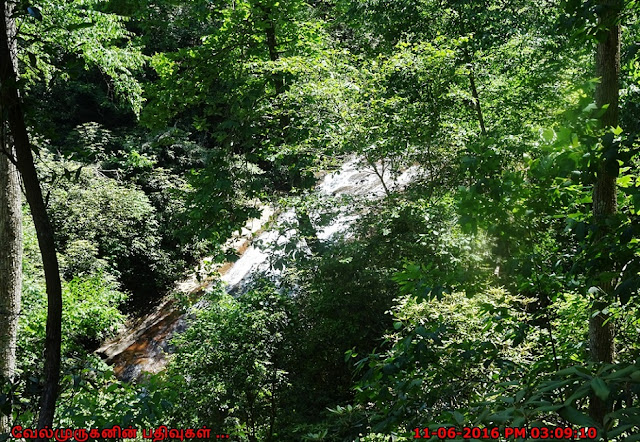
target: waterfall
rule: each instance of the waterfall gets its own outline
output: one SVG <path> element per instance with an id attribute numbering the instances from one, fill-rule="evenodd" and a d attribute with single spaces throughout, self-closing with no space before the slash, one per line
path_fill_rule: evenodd
<path id="1" fill-rule="evenodd" d="M 116 376 L 126 381 L 136 379 L 144 372 L 157 373 L 166 366 L 165 354 L 171 351 L 169 342 L 173 335 L 184 330 L 188 326 L 189 313 L 182 313 L 173 299 L 165 299 L 153 312 L 129 325 L 124 333 L 101 346 L 96 352 L 113 365 Z M 317 239 L 322 242 L 331 241 L 337 234 L 346 232 L 359 215 L 354 202 L 373 201 L 386 197 L 387 189 L 398 190 L 404 187 L 420 173 L 415 166 L 393 176 L 380 165 L 364 166 L 359 158 L 350 158 L 337 170 L 324 176 L 314 190 L 315 195 L 321 200 L 335 201 L 332 220 L 326 225 L 317 228 Z M 284 254 L 285 245 L 295 236 L 297 221 L 295 209 L 289 208 L 278 215 L 273 227 L 260 233 L 253 241 L 251 237 L 262 229 L 274 212 L 271 208 L 265 207 L 260 219 L 251 220 L 237 237 L 230 240 L 228 244 L 240 253 L 239 259 L 232 263 L 228 263 L 219 268 L 220 280 L 227 286 L 227 291 L 239 296 L 254 274 L 266 274 L 277 279 L 283 269 L 273 264 Z M 189 280 L 181 282 L 176 288 L 184 294 L 203 292 L 213 283 L 201 283 L 193 275 Z M 341 200 L 352 201 L 352 204 L 336 204 Z M 300 254 L 306 251 L 295 248 Z"/>

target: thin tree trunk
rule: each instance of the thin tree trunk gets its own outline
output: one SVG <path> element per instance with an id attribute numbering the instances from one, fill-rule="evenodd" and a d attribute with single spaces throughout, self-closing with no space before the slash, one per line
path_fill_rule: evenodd
<path id="1" fill-rule="evenodd" d="M 475 109 L 476 109 L 478 119 L 481 130 L 482 136 L 486 138 L 487 134 L 485 124 L 482 112 L 481 106 L 477 89 L 474 74 L 472 66 L 469 72 L 469 77 L 472 94 Z"/>
<path id="2" fill-rule="evenodd" d="M 5 111 L 16 153 L 18 169 L 22 177 L 27 201 L 30 207 L 42 257 L 48 303 L 48 310 L 46 330 L 44 372 L 45 382 L 41 400 L 38 427 L 52 426 L 59 385 L 60 374 L 62 301 L 60 276 L 54 241 L 53 230 L 49 221 L 33 159 L 30 143 L 16 81 L 18 77 L 11 60 L 11 42 L 8 36 L 7 28 L 8 18 L 5 7 L 6 1 L 0 1 L 0 23 L 1 27 L 0 37 L 0 104 Z"/>
<path id="3" fill-rule="evenodd" d="M 15 166 L 15 153 L 3 118 L 4 110 L 0 105 L 0 287 L 0 324 L 7 324 L 0 327 L 0 376 L 12 380 L 15 374 L 16 362 L 16 351 L 18 320 L 21 307 L 22 257 L 22 227 L 21 192 L 18 172 Z M 8 20 L 5 24 L 12 55 L 13 66 L 17 71 L 16 29 L 13 21 Z M 11 422 L 10 416 L 0 416 L 0 433 L 9 433 Z M 12 5 L 6 4 L 6 17 L 10 16 L 13 9 Z"/>
<path id="4" fill-rule="evenodd" d="M 296 214 L 300 233 L 304 238 L 310 250 L 313 255 L 322 255 L 324 250 L 322 244 L 318 238 L 317 230 L 316 230 L 311 221 L 309 213 L 307 208 L 303 207 L 296 209 Z"/>
<path id="5" fill-rule="evenodd" d="M 378 178 L 384 190 L 387 197 L 388 197 L 392 196 L 388 188 L 384 179 L 384 174 L 385 170 L 384 166 L 384 162 L 383 161 L 381 167 L 382 171 L 380 173 L 375 162 L 370 160 L 367 157 L 367 162 L 368 164 L 372 169 Z"/>
<path id="6" fill-rule="evenodd" d="M 596 75 L 601 79 L 595 91 L 596 104 L 600 107 L 609 105 L 602 117 L 602 123 L 605 128 L 618 126 L 618 107 L 620 60 L 620 26 L 618 22 L 622 5 L 619 0 L 601 0 L 602 13 L 599 18 L 599 25 L 606 27 L 606 38 L 598 43 L 596 57 Z M 607 281 L 599 285 L 598 301 L 594 302 L 592 314 L 589 321 L 589 334 L 591 358 L 596 362 L 612 363 L 615 357 L 614 322 L 610 315 L 601 312 L 612 301 L 613 281 Z M 616 194 L 616 164 L 606 166 L 602 159 L 593 191 L 593 215 L 598 231 L 593 241 L 599 242 L 606 239 L 605 222 L 606 218 L 616 213 L 617 209 Z M 589 413 L 593 419 L 602 424 L 610 406 L 592 394 Z M 599 269 L 605 272 L 613 269 Z"/>
<path id="7" fill-rule="evenodd" d="M 271 8 L 264 8 L 264 20 L 268 23 L 265 30 L 266 38 L 266 42 L 269 54 L 269 57 L 272 62 L 276 62 L 279 58 L 279 54 L 277 50 L 277 43 L 275 23 L 271 16 Z M 278 97 L 284 90 L 284 82 L 281 74 L 276 73 L 273 76 L 274 85 L 276 94 Z"/>

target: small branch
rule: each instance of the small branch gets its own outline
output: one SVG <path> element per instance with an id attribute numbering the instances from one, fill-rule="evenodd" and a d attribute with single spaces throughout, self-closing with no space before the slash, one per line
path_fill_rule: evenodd
<path id="1" fill-rule="evenodd" d="M 367 158 L 367 162 L 374 172 L 378 177 L 382 185 L 387 197 L 391 196 L 389 189 L 387 187 L 383 177 L 378 170 L 376 164 L 372 161 L 368 159 Z M 384 175 L 384 168 L 383 166 L 383 172 L 382 172 Z"/>
<path id="2" fill-rule="evenodd" d="M 487 135 L 485 124 L 479 99 L 478 91 L 477 90 L 473 70 L 470 66 L 469 76 L 474 106 L 476 110 L 481 131 L 483 137 L 486 137 Z"/>

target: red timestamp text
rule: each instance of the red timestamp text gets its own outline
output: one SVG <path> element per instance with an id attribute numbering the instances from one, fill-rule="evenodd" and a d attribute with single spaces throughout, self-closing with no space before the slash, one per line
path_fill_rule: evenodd
<path id="1" fill-rule="evenodd" d="M 597 429 L 593 427 L 585 427 L 577 428 L 557 426 L 541 427 L 465 427 L 459 428 L 441 426 L 443 427 L 419 428 L 414 428 L 413 433 L 413 439 L 453 439 L 457 438 L 470 439 L 491 440 L 503 438 L 529 438 L 545 440 L 562 440 L 571 439 L 576 440 L 597 439 Z"/>

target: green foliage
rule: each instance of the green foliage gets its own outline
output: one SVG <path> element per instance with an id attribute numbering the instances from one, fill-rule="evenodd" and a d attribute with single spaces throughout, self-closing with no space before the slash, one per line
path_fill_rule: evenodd
<path id="1" fill-rule="evenodd" d="M 389 56 L 380 56 L 371 60 L 360 61 L 357 74 L 352 77 L 350 87 L 357 91 L 351 94 L 349 106 L 341 112 L 340 132 L 334 135 L 341 142 L 336 148 L 346 153 L 356 153 L 381 175 L 386 171 L 395 174 L 416 162 L 423 164 L 437 164 L 440 168 L 451 153 L 435 146 L 441 135 L 443 111 L 451 104 L 451 88 L 456 80 L 456 50 L 461 42 L 438 39 L 433 42 L 411 43 L 400 42 Z"/>
<path id="2" fill-rule="evenodd" d="M 160 377 L 150 376 L 143 385 L 128 384 L 117 380 L 108 366 L 95 358 L 85 363 L 76 365 L 62 380 L 61 400 L 65 404 L 57 418 L 57 425 L 61 427 L 84 428 L 110 428 L 117 425 L 123 428 L 134 427 L 141 435 L 142 429 L 155 428 L 169 417 L 178 392 L 162 390 L 164 382 Z"/>
<path id="3" fill-rule="evenodd" d="M 231 433 L 237 440 L 400 440 L 412 438 L 412 428 L 439 425 L 595 425 L 588 411 L 596 398 L 611 405 L 599 431 L 611 441 L 634 440 L 638 432 L 638 289 L 640 285 L 640 160 L 637 137 L 640 69 L 636 2 L 622 2 L 621 128 L 600 128 L 601 110 L 594 105 L 593 46 L 604 35 L 603 4 L 591 1 L 536 2 L 363 0 L 313 1 L 89 1 L 39 3 L 42 22 L 17 9 L 23 90 L 41 159 L 40 172 L 58 242 L 65 285 L 65 378 L 61 396 L 60 425 L 156 425 L 163 419 L 181 427 L 205 425 Z M 277 284 L 259 279 L 235 299 L 216 286 L 185 333 L 175 339 L 176 351 L 167 374 L 131 386 L 116 381 L 104 364 L 88 353 L 124 320 L 117 306 L 125 299 L 114 275 L 141 305 L 165 290 L 189 262 L 209 251 L 215 261 L 225 258 L 219 246 L 267 201 L 283 198 L 294 215 L 281 226 L 291 240 L 274 247 L 272 265 L 283 272 Z M 32 421 L 39 380 L 36 367 L 44 334 L 44 294 L 33 234 L 27 226 L 19 375 L 11 394 L 0 397 L 0 408 L 13 396 L 20 423 Z M 353 155 L 384 183 L 412 167 L 418 178 L 403 191 L 387 187 L 385 198 L 370 202 L 312 195 L 314 175 Z M 589 363 L 588 321 L 600 309 L 616 323 L 617 360 L 608 366 Z M 603 170 L 616 176 L 617 214 L 606 219 L 593 217 L 593 188 Z M 317 234 L 349 208 L 356 221 L 327 240 Z M 611 281 L 611 294 L 596 288 Z M 147 55 L 150 69 L 140 72 Z"/>
<path id="4" fill-rule="evenodd" d="M 240 440 L 280 440 L 278 436 L 280 427 L 286 424 L 286 416 L 281 414 L 280 403 L 288 393 L 288 373 L 284 369 L 284 364 L 290 351 L 290 341 L 286 339 L 292 324 L 292 303 L 290 297 L 280 294 L 268 284 L 260 284 L 236 300 L 219 289 L 212 291 L 203 308 L 197 312 L 197 319 L 188 330 L 174 340 L 177 347 L 169 371 L 174 388 L 179 388 L 183 393 L 174 411 L 173 419 L 183 425 L 206 425 L 212 428 L 224 428 Z"/>
<path id="5" fill-rule="evenodd" d="M 131 43 L 132 34 L 125 29 L 126 18 L 101 11 L 104 2 L 97 0 L 90 1 L 70 1 L 62 4 L 52 1 L 39 2 L 39 6 L 44 19 L 39 22 L 33 20 L 26 14 L 26 8 L 17 8 L 16 20 L 20 29 L 20 55 L 27 69 L 22 69 L 22 77 L 30 84 L 43 80 L 47 83 L 60 75 L 65 81 L 82 68 L 97 67 L 108 80 L 113 91 L 126 102 L 137 114 L 142 108 L 142 88 L 133 73 L 141 69 L 144 61 L 138 47 Z M 65 63 L 60 62 L 66 56 L 70 70 L 65 72 Z"/>
<path id="6" fill-rule="evenodd" d="M 97 167 L 88 167 L 72 162 L 45 162 L 43 166 L 49 166 L 49 185 L 45 187 L 50 208 L 50 214 L 55 230 L 58 247 L 67 257 L 63 262 L 63 271 L 69 279 L 79 272 L 85 272 L 89 269 L 103 269 L 119 278 L 128 289 L 134 291 L 142 299 L 148 298 L 174 275 L 177 269 L 171 265 L 168 252 L 162 248 L 162 239 L 155 209 L 146 194 L 132 185 L 122 184 L 115 180 L 105 177 Z"/>
<path id="7" fill-rule="evenodd" d="M 534 359 L 531 352 L 532 342 L 528 340 L 525 344 L 515 344 L 521 323 L 525 318 L 524 308 L 527 300 L 515 298 L 501 290 L 493 289 L 469 299 L 458 293 L 443 295 L 439 301 L 417 301 L 412 297 L 401 298 L 394 310 L 394 331 L 388 333 L 385 340 L 385 352 L 371 354 L 360 359 L 356 353 L 349 354 L 363 375 L 356 387 L 358 400 L 368 417 L 373 432 L 395 431 L 408 434 L 412 428 L 424 426 L 424 422 L 446 422 L 446 413 L 459 409 L 470 409 L 479 400 L 487 397 L 496 383 L 514 376 Z"/>
<path id="8" fill-rule="evenodd" d="M 261 216 L 254 198 L 259 184 L 256 179 L 259 172 L 256 168 L 249 167 L 238 158 L 228 158 L 224 155 L 212 154 L 208 166 L 201 170 L 192 172 L 189 178 L 190 185 L 185 193 L 185 210 L 187 223 L 183 231 L 190 237 L 202 237 L 210 243 L 219 255 L 223 252 L 218 247 L 249 219 Z"/>
<path id="9" fill-rule="evenodd" d="M 195 130 L 210 151 L 205 169 L 194 171 L 194 200 L 198 208 L 189 207 L 194 225 L 205 225 L 206 235 L 213 236 L 227 232 L 227 226 L 207 226 L 211 221 L 209 214 L 220 209 L 229 214 L 233 232 L 246 220 L 246 199 L 264 196 L 264 188 L 288 189 L 294 186 L 309 186 L 311 182 L 305 168 L 310 167 L 310 160 L 304 151 L 307 127 L 300 127 L 296 104 L 288 101 L 288 90 L 304 82 L 310 71 L 317 70 L 319 55 L 327 46 L 327 37 L 322 24 L 310 17 L 306 5 L 297 1 L 282 3 L 259 0 L 210 5 L 195 4 L 188 6 L 194 13 L 190 21 L 200 32 L 195 37 L 203 44 L 157 54 L 153 57 L 152 64 L 159 78 L 149 88 L 150 101 L 142 120 L 153 128 L 173 122 L 189 132 Z M 183 90 L 182 94 L 172 93 L 176 85 Z"/>
<path id="10" fill-rule="evenodd" d="M 98 171 L 89 169 L 78 182 L 57 186 L 50 191 L 50 200 L 52 216 L 59 242 L 64 245 L 75 239 L 86 239 L 100 244 L 102 254 L 113 261 L 117 258 L 122 259 L 127 256 L 133 256 L 153 253 L 156 246 L 153 233 L 157 227 L 153 220 L 154 210 L 143 193 L 133 188 L 122 186 L 112 180 L 99 178 Z"/>
<path id="11" fill-rule="evenodd" d="M 88 338 L 98 343 L 116 332 L 118 327 L 123 323 L 124 318 L 118 309 L 119 304 L 127 297 L 118 291 L 115 282 L 102 274 L 97 275 L 83 279 L 75 278 L 67 284 L 67 295 L 63 301 L 69 308 L 67 314 L 69 319 L 62 318 L 67 325 L 65 334 L 71 339 L 76 341 Z"/>
<path id="12" fill-rule="evenodd" d="M 341 203 L 361 212 L 362 216 L 349 228 L 337 233 L 329 240 L 315 240 L 315 246 L 309 246 L 310 237 L 302 230 L 284 246 L 285 255 L 273 264 L 286 270 L 285 286 L 293 293 L 299 317 L 298 327 L 291 337 L 292 354 L 288 364 L 292 388 L 284 405 L 295 423 L 293 434 L 313 440 L 351 440 L 367 432 L 367 417 L 360 406 L 349 406 L 354 394 L 348 390 L 353 383 L 349 359 L 345 360 L 344 353 L 349 350 L 367 355 L 380 345 L 380 337 L 394 324 L 386 312 L 395 305 L 399 286 L 392 276 L 403 268 L 403 260 L 410 260 L 430 266 L 431 273 L 421 278 L 441 285 L 479 287 L 483 276 L 489 273 L 485 266 L 487 247 L 482 238 L 463 235 L 457 227 L 451 199 L 429 200 L 420 195 L 421 188 L 395 195 L 387 200 L 364 205 L 353 198 L 342 201 L 336 198 L 312 198 L 294 203 L 296 212 L 309 214 L 311 226 L 318 229 L 335 218 Z M 285 231 L 299 227 L 299 217 L 281 227 Z M 337 414 L 326 409 L 342 410 Z"/>
<path id="13" fill-rule="evenodd" d="M 124 323 L 126 318 L 118 309 L 127 297 L 119 288 L 115 278 L 96 267 L 85 267 L 72 280 L 63 283 L 62 365 L 63 373 L 71 377 L 71 373 L 81 378 L 80 373 L 95 372 L 98 366 L 104 371 L 103 363 L 91 354 L 102 341 L 114 335 Z M 35 231 L 28 217 L 25 217 L 25 244 L 22 304 L 22 312 L 19 322 L 17 358 L 17 375 L 14 380 L 10 395 L 13 405 L 13 423 L 32 427 L 34 417 L 37 416 L 37 405 L 41 390 L 40 377 L 47 315 L 46 296 L 41 264 L 35 239 Z M 66 385 L 61 395 L 67 396 Z M 79 397 L 71 393 L 72 400 Z M 95 408 L 90 411 L 96 413 Z"/>
<path id="14" fill-rule="evenodd" d="M 108 265 L 106 261 L 98 257 L 99 253 L 97 245 L 91 241 L 79 239 L 79 240 L 70 241 L 66 247 L 64 255 L 60 257 L 60 265 L 63 274 L 67 280 L 73 279 L 74 275 L 80 276 L 91 275 L 106 269 Z"/>
<path id="15" fill-rule="evenodd" d="M 593 427 L 598 428 L 598 440 L 612 440 L 619 441 L 632 440 L 638 430 L 637 409 L 632 405 L 640 390 L 637 382 L 639 369 L 633 364 L 588 364 L 586 365 L 574 365 L 547 375 L 532 373 L 526 378 L 530 380 L 525 386 L 523 382 L 503 383 L 497 385 L 498 400 L 488 401 L 480 404 L 475 419 L 470 420 L 476 425 L 495 425 L 499 424 L 524 425 L 535 427 L 547 425 L 556 426 Z M 604 419 L 604 428 L 589 417 L 587 406 L 594 396 L 604 401 L 611 401 L 615 408 Z"/>
<path id="16" fill-rule="evenodd" d="M 65 284 L 63 292 L 63 326 L 64 330 L 62 352 L 69 357 L 77 357 L 95 349 L 104 339 L 113 335 L 124 322 L 125 316 L 117 309 L 127 296 L 118 290 L 118 286 L 112 277 L 101 273 L 77 278 Z M 27 287 L 23 294 L 24 313 L 20 322 L 20 364 L 26 369 L 35 369 L 39 363 L 46 323 L 46 296 L 42 287 L 27 279 Z"/>

